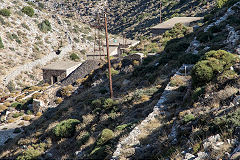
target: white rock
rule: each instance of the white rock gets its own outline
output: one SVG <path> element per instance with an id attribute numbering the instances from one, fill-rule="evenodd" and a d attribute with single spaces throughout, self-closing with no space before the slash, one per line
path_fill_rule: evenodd
<path id="1" fill-rule="evenodd" d="M 191 160 L 195 158 L 195 156 L 189 153 L 186 153 L 185 158 L 184 160 Z"/>
<path id="2" fill-rule="evenodd" d="M 44 102 L 40 101 L 42 100 L 33 99 L 33 109 L 34 113 L 41 112 L 43 112 L 45 108 L 44 107 Z"/>
<path id="3" fill-rule="evenodd" d="M 208 155 L 206 152 L 200 152 L 196 155 L 198 155 L 198 158 L 205 159 L 209 156 Z"/>
<path id="4" fill-rule="evenodd" d="M 82 150 L 78 151 L 76 151 L 75 154 L 77 158 L 82 158 L 83 154 Z"/>
<path id="5" fill-rule="evenodd" d="M 224 142 L 218 142 L 217 141 L 216 146 L 220 146 L 224 144 Z"/>

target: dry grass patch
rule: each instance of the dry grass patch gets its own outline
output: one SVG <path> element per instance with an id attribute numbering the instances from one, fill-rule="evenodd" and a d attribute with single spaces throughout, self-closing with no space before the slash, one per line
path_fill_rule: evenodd
<path id="1" fill-rule="evenodd" d="M 10 119 L 6 122 L 8 123 L 12 123 L 15 122 L 15 119 Z"/>
<path id="2" fill-rule="evenodd" d="M 175 87 L 183 86 L 187 85 L 186 80 L 188 79 L 184 76 L 177 75 L 173 77 L 172 77 L 170 81 L 170 86 Z"/>
<path id="3" fill-rule="evenodd" d="M 31 117 L 29 116 L 25 116 L 22 118 L 26 121 L 30 121 L 31 119 Z"/>
<path id="4" fill-rule="evenodd" d="M 0 105 L 0 112 L 6 110 L 8 107 L 4 105 Z"/>

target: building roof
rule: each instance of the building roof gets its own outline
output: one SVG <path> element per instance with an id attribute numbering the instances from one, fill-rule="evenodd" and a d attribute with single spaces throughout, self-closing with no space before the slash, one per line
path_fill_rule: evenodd
<path id="1" fill-rule="evenodd" d="M 188 24 L 195 21 L 201 20 L 204 18 L 202 17 L 176 17 L 172 18 L 168 20 L 153 27 L 150 28 L 153 29 L 169 29 L 173 28 L 175 24 L 180 23 L 184 24 Z"/>
<path id="2" fill-rule="evenodd" d="M 45 70 L 66 70 L 73 67 L 77 66 L 81 64 L 80 62 L 64 61 L 56 61 L 58 62 L 54 62 L 50 64 L 43 67 L 42 69 Z"/>

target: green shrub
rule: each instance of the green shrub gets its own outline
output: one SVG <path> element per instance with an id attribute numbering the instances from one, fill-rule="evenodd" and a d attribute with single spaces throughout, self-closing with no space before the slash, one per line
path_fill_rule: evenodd
<path id="1" fill-rule="evenodd" d="M 0 38 L 0 49 L 3 49 L 4 47 L 1 37 Z"/>
<path id="2" fill-rule="evenodd" d="M 94 100 L 92 101 L 92 105 L 96 107 L 100 107 L 102 104 L 101 100 L 99 99 Z"/>
<path id="3" fill-rule="evenodd" d="M 184 122 L 186 123 L 191 121 L 195 119 L 195 116 L 193 114 L 189 114 L 185 116 L 184 117 Z"/>
<path id="4" fill-rule="evenodd" d="M 217 80 L 220 81 L 222 81 L 228 79 L 232 79 L 237 78 L 238 75 L 235 71 L 231 70 L 227 70 L 225 71 L 219 76 L 218 76 Z"/>
<path id="5" fill-rule="evenodd" d="M 110 98 L 107 99 L 106 98 L 103 105 L 105 109 L 108 109 L 113 107 L 114 106 L 118 104 L 118 101 L 114 100 Z"/>
<path id="6" fill-rule="evenodd" d="M 31 110 L 27 110 L 27 114 L 29 115 L 33 115 L 33 112 Z"/>
<path id="7" fill-rule="evenodd" d="M 238 59 L 238 57 L 228 52 L 223 50 L 221 50 L 213 51 L 215 50 L 207 52 L 203 58 L 204 59 L 209 60 L 207 59 L 213 58 L 217 59 L 223 62 L 224 64 L 224 68 L 228 68 L 234 64 Z"/>
<path id="8" fill-rule="evenodd" d="M 126 124 L 123 124 L 116 127 L 116 130 L 122 131 L 123 130 L 133 125 L 130 123 Z"/>
<path id="9" fill-rule="evenodd" d="M 23 7 L 21 11 L 25 14 L 29 16 L 30 17 L 32 17 L 34 14 L 34 9 L 33 8 L 29 6 L 24 6 L 26 7 Z"/>
<path id="10" fill-rule="evenodd" d="M 205 63 L 201 61 L 200 61 L 195 65 L 194 66 L 192 70 L 192 75 L 191 73 L 193 81 L 197 86 L 197 84 L 200 85 L 205 84 L 205 83 L 210 81 L 211 79 L 212 81 L 213 75 L 213 71 L 211 67 L 210 67 Z"/>
<path id="11" fill-rule="evenodd" d="M 55 136 L 62 138 L 67 138 L 73 136 L 74 132 L 75 134 L 75 129 L 76 125 L 80 123 L 80 121 L 76 119 L 67 119 L 69 120 L 65 120 L 56 125 L 56 126 L 53 130 L 53 134 L 54 132 Z"/>
<path id="12" fill-rule="evenodd" d="M 240 109 L 238 109 L 233 112 L 229 113 L 228 114 L 221 117 L 218 117 L 214 119 L 213 123 L 215 128 L 217 128 L 221 130 L 222 131 L 223 129 L 229 131 L 227 132 L 232 133 L 234 130 L 234 128 L 240 126 Z"/>
<path id="13" fill-rule="evenodd" d="M 76 61 L 80 59 L 78 55 L 74 53 L 73 52 L 70 56 L 70 59 L 74 61 Z"/>
<path id="14" fill-rule="evenodd" d="M 234 55 L 230 53 L 223 50 L 218 50 L 216 51 L 210 51 L 205 54 L 202 58 L 202 60 L 197 63 L 193 68 L 192 73 L 192 77 L 194 85 L 202 85 L 210 81 L 220 73 L 221 73 L 224 71 L 229 70 L 230 66 L 231 66 L 238 61 L 238 58 Z"/>
<path id="15" fill-rule="evenodd" d="M 114 69 L 115 68 L 111 68 L 111 76 L 113 76 L 119 74 L 119 71 Z M 106 75 L 109 79 L 109 72 L 107 70 Z"/>
<path id="16" fill-rule="evenodd" d="M 42 154 L 43 154 L 46 149 L 47 145 L 45 143 L 42 143 L 38 144 L 32 144 L 32 146 L 28 147 L 27 150 L 23 151 L 23 153 L 21 153 L 21 155 L 17 157 L 17 160 L 28 160 L 39 159 Z"/>
<path id="17" fill-rule="evenodd" d="M 180 23 L 176 23 L 178 24 L 175 24 L 173 28 L 171 30 L 167 31 L 163 34 L 163 39 L 161 40 L 163 43 L 163 45 L 169 40 L 177 38 L 185 37 L 183 36 L 189 33 L 190 33 L 190 28 L 187 27 Z"/>
<path id="18" fill-rule="evenodd" d="M 8 9 L 1 9 L 0 11 L 0 15 L 7 17 L 10 17 L 11 13 L 12 12 Z"/>
<path id="19" fill-rule="evenodd" d="M 41 32 L 46 33 L 49 31 L 51 31 L 52 27 L 51 29 L 51 25 L 49 21 L 47 20 L 46 20 L 42 21 L 42 22 L 38 24 L 38 27 Z"/>
<path id="20" fill-rule="evenodd" d="M 109 141 L 110 140 L 114 137 L 114 134 L 112 130 L 108 129 L 104 129 L 104 131 L 103 129 L 99 139 L 97 141 L 97 145 L 102 145 Z"/>
<path id="21" fill-rule="evenodd" d="M 42 153 L 40 150 L 32 148 L 28 149 L 22 153 L 24 154 L 22 155 L 17 157 L 17 160 L 29 160 L 38 159 L 39 155 L 40 157 Z"/>
<path id="22" fill-rule="evenodd" d="M 15 113 L 13 114 L 13 118 L 17 118 L 21 116 L 23 116 L 24 113 L 20 112 L 19 113 Z"/>
<path id="23" fill-rule="evenodd" d="M 222 8 L 229 0 L 216 0 L 216 3 L 218 8 Z"/>
<path id="24" fill-rule="evenodd" d="M 196 154 L 201 148 L 201 143 L 198 143 L 194 144 L 192 148 L 193 148 L 193 153 Z"/>
<path id="25" fill-rule="evenodd" d="M 20 108 L 23 104 L 18 102 L 15 102 L 11 104 L 11 107 L 16 108 Z"/>
<path id="26" fill-rule="evenodd" d="M 204 60 L 200 61 L 207 64 L 206 65 L 210 66 L 212 69 L 214 74 L 216 74 L 220 73 L 224 70 L 223 65 L 224 63 L 221 61 L 217 59 L 213 58 L 208 58 L 208 60 Z"/>
<path id="27" fill-rule="evenodd" d="M 91 151 L 90 155 L 90 159 L 105 159 L 105 157 L 109 154 L 108 150 L 110 149 L 108 148 L 112 148 L 110 146 L 106 145 L 104 146 L 97 146 Z"/>

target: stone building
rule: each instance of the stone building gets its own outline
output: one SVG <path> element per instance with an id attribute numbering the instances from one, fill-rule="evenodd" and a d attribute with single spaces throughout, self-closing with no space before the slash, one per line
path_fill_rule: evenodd
<path id="1" fill-rule="evenodd" d="M 109 38 L 109 50 L 110 56 L 118 56 L 122 54 L 125 49 L 130 49 L 128 48 L 133 47 L 140 43 L 140 41 L 127 39 L 115 38 Z M 99 52 L 93 53 L 89 53 L 86 55 L 88 60 L 98 60 L 102 58 L 103 60 L 107 55 L 106 42 L 103 42 L 103 52 L 104 54 L 100 53 L 102 54 L 100 58 L 100 56 Z"/>
<path id="2" fill-rule="evenodd" d="M 154 34 L 152 35 L 159 35 L 164 33 L 169 30 L 173 28 L 175 24 L 180 23 L 184 24 L 185 26 L 189 26 L 191 23 L 199 21 L 203 19 L 203 17 L 175 17 L 173 18 L 172 18 L 166 21 L 155 26 L 150 28 L 152 33 Z"/>
<path id="3" fill-rule="evenodd" d="M 110 38 L 109 41 L 109 46 L 110 54 L 111 56 L 115 56 L 120 54 L 124 51 L 123 50 L 128 48 L 133 47 L 140 43 L 140 41 L 128 39 L 124 38 L 125 39 L 117 38 Z M 104 45 L 105 53 L 107 52 L 106 49 L 106 44 L 104 41 L 103 47 Z"/>
<path id="4" fill-rule="evenodd" d="M 44 83 L 53 84 L 61 81 L 65 78 L 77 68 L 82 64 L 79 62 L 61 61 L 57 61 L 59 62 L 54 62 L 42 68 L 43 72 L 43 80 L 46 82 Z"/>

